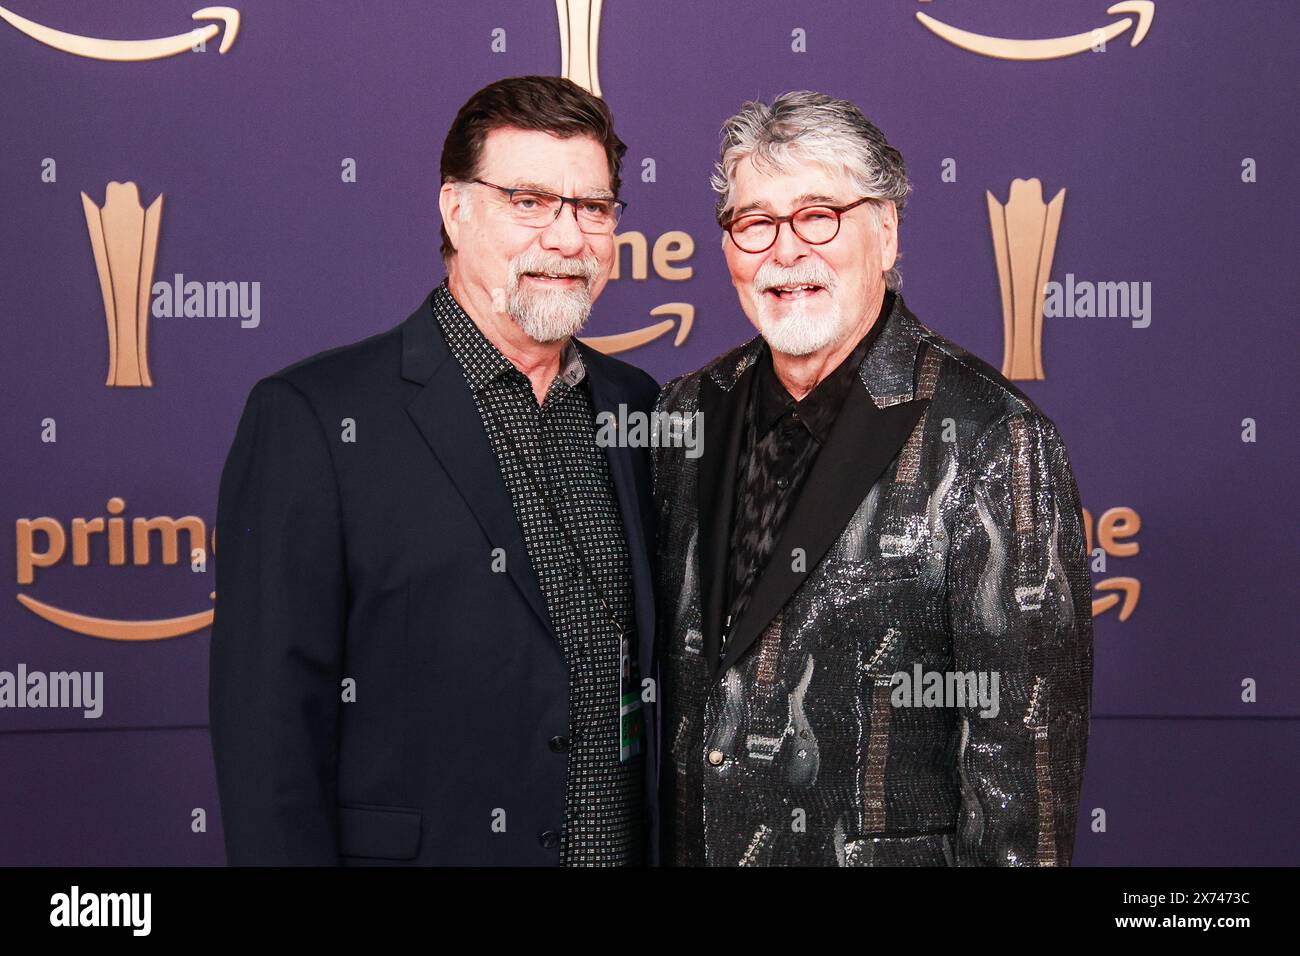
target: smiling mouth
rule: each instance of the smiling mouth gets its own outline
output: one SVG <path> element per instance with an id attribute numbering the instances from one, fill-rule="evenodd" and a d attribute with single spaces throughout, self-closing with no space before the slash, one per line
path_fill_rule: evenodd
<path id="1" fill-rule="evenodd" d="M 825 290 L 823 286 L 812 284 L 795 284 L 791 285 L 772 286 L 766 289 L 764 293 L 782 300 L 794 300 L 809 297 Z"/>
<path id="2" fill-rule="evenodd" d="M 524 276 L 531 279 L 544 282 L 584 282 L 582 276 L 574 274 L 559 274 L 540 272 L 525 272 Z"/>

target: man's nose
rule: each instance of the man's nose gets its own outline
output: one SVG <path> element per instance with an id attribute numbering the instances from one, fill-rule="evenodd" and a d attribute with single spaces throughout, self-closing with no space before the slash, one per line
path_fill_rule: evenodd
<path id="1" fill-rule="evenodd" d="M 551 249 L 567 256 L 576 256 L 581 252 L 586 242 L 584 234 L 578 226 L 576 209 L 572 204 L 564 203 L 557 218 L 542 231 L 541 243 L 544 248 Z"/>
<path id="2" fill-rule="evenodd" d="M 779 225 L 776 239 L 771 250 L 771 255 L 774 262 L 779 265 L 788 266 L 793 264 L 808 254 L 809 248 L 808 244 L 798 237 L 789 222 L 784 222 Z"/>

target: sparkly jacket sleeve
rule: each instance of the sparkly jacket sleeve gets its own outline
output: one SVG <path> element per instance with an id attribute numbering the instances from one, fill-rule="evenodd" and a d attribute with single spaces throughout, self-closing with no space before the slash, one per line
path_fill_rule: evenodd
<path id="1" fill-rule="evenodd" d="M 977 436 L 971 466 L 955 491 L 961 498 L 949 551 L 947 574 L 948 610 L 956 673 L 982 675 L 997 689 L 993 707 L 968 699 L 960 709 L 957 759 L 961 790 L 956 853 L 957 865 L 1068 865 L 1071 861 L 1091 710 L 1092 660 L 1091 592 L 1079 496 L 1065 448 L 1053 423 L 1034 410 L 1009 414 Z"/>

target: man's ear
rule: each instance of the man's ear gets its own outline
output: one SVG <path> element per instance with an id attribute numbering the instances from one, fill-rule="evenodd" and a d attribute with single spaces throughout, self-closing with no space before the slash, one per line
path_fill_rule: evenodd
<path id="1" fill-rule="evenodd" d="M 897 212 L 895 204 L 891 202 L 878 204 L 878 234 L 881 250 L 881 264 L 882 272 L 888 272 L 894 265 L 897 257 L 898 243 L 898 229 Z"/>
<path id="2" fill-rule="evenodd" d="M 450 180 L 442 184 L 439 194 L 439 204 L 442 223 L 454 248 L 460 248 L 459 233 L 461 224 L 462 204 L 464 194 L 458 187 L 458 183 Z"/>

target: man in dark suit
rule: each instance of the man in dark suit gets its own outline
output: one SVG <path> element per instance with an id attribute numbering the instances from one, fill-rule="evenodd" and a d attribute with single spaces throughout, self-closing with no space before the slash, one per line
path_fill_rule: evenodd
<path id="1" fill-rule="evenodd" d="M 441 165 L 442 251 L 449 275 L 406 320 L 387 332 L 307 358 L 255 384 L 221 477 L 218 512 L 217 601 L 211 651 L 210 724 L 230 864 L 641 865 L 654 861 L 655 724 L 651 686 L 653 524 L 647 451 L 598 440 L 597 420 L 650 411 L 658 386 L 649 376 L 574 339 L 612 269 L 622 144 L 604 102 L 563 78 L 519 77 L 493 83 L 465 103 L 446 138 Z"/>
<path id="2" fill-rule="evenodd" d="M 715 181 L 726 261 L 741 304 L 761 336 L 664 387 L 655 413 L 702 418 L 704 455 L 695 459 L 669 444 L 655 452 L 655 492 L 659 513 L 660 654 L 663 682 L 662 819 L 666 862 L 682 865 L 1062 865 L 1070 862 L 1089 726 L 1092 668 L 1091 598 L 1078 493 L 1064 446 L 1054 424 L 995 369 L 921 324 L 897 292 L 898 215 L 909 188 L 901 156 L 853 104 L 814 93 L 791 93 L 768 105 L 748 102 L 726 125 Z"/>

